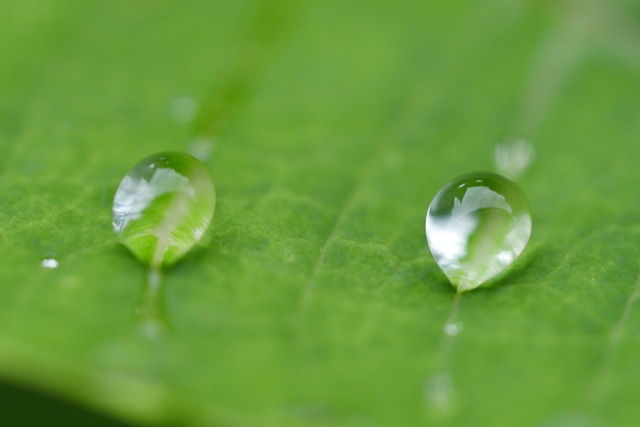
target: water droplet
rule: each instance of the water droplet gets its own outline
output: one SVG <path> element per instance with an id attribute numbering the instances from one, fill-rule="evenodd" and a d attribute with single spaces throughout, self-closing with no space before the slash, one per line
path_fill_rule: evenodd
<path id="1" fill-rule="evenodd" d="M 532 144 L 524 139 L 509 139 L 504 142 L 496 145 L 494 151 L 494 159 L 497 172 L 513 180 L 517 179 L 524 174 L 535 158 L 535 150 Z"/>
<path id="2" fill-rule="evenodd" d="M 194 157 L 201 161 L 205 161 L 209 159 L 213 153 L 215 145 L 213 139 L 205 137 L 201 137 L 194 140 L 192 144 L 189 146 L 188 151 Z"/>
<path id="3" fill-rule="evenodd" d="M 191 121 L 195 118 L 198 108 L 198 104 L 196 100 L 192 97 L 184 96 L 174 100 L 171 106 L 171 115 L 177 122 L 182 123 L 187 123 Z"/>
<path id="4" fill-rule="evenodd" d="M 139 260 L 155 268 L 173 264 L 192 248 L 203 236 L 211 221 L 215 207 L 216 199 L 214 186 L 204 164 L 188 154 L 176 152 L 163 152 L 147 157 L 132 168 L 122 180 L 114 198 L 113 211 L 113 227 L 122 244 L 126 246 Z"/>
<path id="5" fill-rule="evenodd" d="M 443 328 L 443 332 L 447 335 L 453 337 L 459 335 L 462 330 L 463 324 L 460 322 L 452 322 L 450 321 L 445 324 Z"/>
<path id="6" fill-rule="evenodd" d="M 459 177 L 443 187 L 434 198 L 428 210 L 426 221 L 426 231 L 429 248 L 439 266 L 455 287 L 460 291 L 465 291 L 475 288 L 505 270 L 522 252 L 528 242 L 532 230 L 531 209 L 526 197 L 517 185 L 505 177 L 491 173 L 480 172 Z"/>
<path id="7" fill-rule="evenodd" d="M 48 269 L 54 269 L 58 267 L 59 266 L 59 262 L 56 259 L 52 258 L 46 258 L 48 259 L 43 259 L 41 262 L 41 266 Z"/>
<path id="8" fill-rule="evenodd" d="M 425 401 L 428 411 L 429 416 L 435 420 L 441 420 L 450 417 L 454 412 L 456 405 L 456 394 L 451 376 L 445 372 L 439 372 L 430 376 L 425 383 Z"/>

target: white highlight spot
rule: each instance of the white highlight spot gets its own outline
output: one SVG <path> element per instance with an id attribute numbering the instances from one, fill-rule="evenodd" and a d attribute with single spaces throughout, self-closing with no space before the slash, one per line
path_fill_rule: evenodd
<path id="1" fill-rule="evenodd" d="M 59 266 L 59 262 L 55 259 L 51 258 L 49 258 L 42 260 L 41 265 L 41 266 L 48 269 L 54 269 L 58 267 Z"/>
<path id="2" fill-rule="evenodd" d="M 447 335 L 453 337 L 458 335 L 462 332 L 463 324 L 460 322 L 448 322 L 444 325 L 443 330 L 443 332 Z"/>
<path id="3" fill-rule="evenodd" d="M 204 137 L 202 137 L 193 141 L 188 150 L 189 154 L 190 154 L 199 160 L 204 162 L 210 158 L 213 153 L 215 145 L 213 139 Z"/>
<path id="4" fill-rule="evenodd" d="M 192 97 L 184 96 L 186 97 L 181 97 L 174 100 L 171 106 L 171 115 L 177 122 L 182 123 L 188 123 L 192 121 L 195 117 L 198 109 L 198 104 L 196 100 Z"/>
<path id="5" fill-rule="evenodd" d="M 442 420 L 450 417 L 455 410 L 455 392 L 452 379 L 448 373 L 442 372 L 433 375 L 428 378 L 425 384 L 425 399 L 429 416 L 435 420 Z"/>
<path id="6" fill-rule="evenodd" d="M 494 153 L 494 159 L 497 172 L 513 180 L 522 176 L 532 163 L 535 157 L 535 149 L 531 143 L 524 139 L 510 139 L 495 146 Z"/>
<path id="7" fill-rule="evenodd" d="M 127 227 L 130 222 L 139 219 L 142 215 L 145 209 L 158 197 L 164 194 L 175 192 L 182 192 L 191 197 L 195 197 L 195 190 L 190 184 L 188 178 L 178 173 L 174 169 L 162 168 L 155 171 L 149 182 L 142 178 L 132 177 L 128 175 L 122 180 L 114 199 L 113 216 L 113 224 L 114 230 L 118 235 Z"/>

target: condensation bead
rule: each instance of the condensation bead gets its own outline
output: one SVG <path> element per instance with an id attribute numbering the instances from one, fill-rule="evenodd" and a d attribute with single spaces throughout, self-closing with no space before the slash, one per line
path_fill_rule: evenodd
<path id="1" fill-rule="evenodd" d="M 524 194 L 516 184 L 503 176 L 492 173 L 480 172 L 463 176 L 455 179 L 443 187 L 437 194 L 429 207 L 426 219 L 426 234 L 430 250 L 440 268 L 459 291 L 465 291 L 475 288 L 505 270 L 522 252 L 528 243 L 532 229 L 531 208 Z"/>
<path id="2" fill-rule="evenodd" d="M 147 157 L 132 168 L 123 179 L 115 195 L 113 207 L 113 228 L 121 243 L 127 247 L 138 260 L 155 268 L 172 265 L 188 252 L 203 236 L 212 219 L 216 202 L 215 188 L 206 167 L 198 160 L 188 154 L 177 152 L 163 152 Z"/>

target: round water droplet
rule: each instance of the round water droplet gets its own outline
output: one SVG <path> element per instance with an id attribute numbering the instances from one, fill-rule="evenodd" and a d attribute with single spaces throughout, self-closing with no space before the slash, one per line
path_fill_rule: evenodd
<path id="1" fill-rule="evenodd" d="M 174 100 L 171 106 L 171 113 L 173 117 L 177 122 L 182 123 L 187 123 L 193 120 L 197 113 L 198 107 L 197 101 L 193 98 L 186 96 Z"/>
<path id="2" fill-rule="evenodd" d="M 459 335 L 462 330 L 463 326 L 464 325 L 460 322 L 454 322 L 450 321 L 445 324 L 443 328 L 443 332 L 447 335 L 453 337 Z"/>
<path id="3" fill-rule="evenodd" d="M 428 210 L 426 221 L 426 231 L 429 248 L 439 266 L 455 287 L 460 291 L 465 291 L 475 288 L 504 270 L 522 253 L 531 235 L 532 226 L 530 205 L 520 188 L 510 180 L 497 174 L 480 172 L 459 177 L 443 187 L 434 198 Z"/>
<path id="4" fill-rule="evenodd" d="M 54 269 L 58 267 L 59 266 L 59 262 L 56 259 L 52 258 L 46 258 L 48 259 L 43 259 L 41 262 L 41 266 L 48 269 Z"/>
<path id="5" fill-rule="evenodd" d="M 123 179 L 115 195 L 113 207 L 113 228 L 120 241 L 141 261 L 153 267 L 167 266 L 176 262 L 202 238 L 212 219 L 216 201 L 215 189 L 205 166 L 199 161 L 188 154 L 176 152 L 163 152 L 147 157 L 132 168 Z"/>
<path id="6" fill-rule="evenodd" d="M 429 418 L 434 421 L 443 421 L 449 418 L 455 411 L 457 404 L 457 399 L 456 392 L 451 375 L 445 372 L 440 372 L 432 375 L 426 380 L 424 392 Z"/>

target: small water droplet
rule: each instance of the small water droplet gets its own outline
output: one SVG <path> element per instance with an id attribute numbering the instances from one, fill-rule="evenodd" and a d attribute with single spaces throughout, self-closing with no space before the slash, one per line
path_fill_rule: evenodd
<path id="1" fill-rule="evenodd" d="M 494 159 L 497 172 L 513 180 L 518 178 L 523 175 L 532 163 L 535 157 L 535 149 L 531 143 L 524 139 L 509 139 L 496 145 L 494 151 Z"/>
<path id="2" fill-rule="evenodd" d="M 194 119 L 196 115 L 198 108 L 198 104 L 196 100 L 191 97 L 185 96 L 176 99 L 172 102 L 171 109 L 171 115 L 177 122 L 182 123 L 188 123 Z"/>
<path id="3" fill-rule="evenodd" d="M 453 337 L 458 335 L 462 332 L 463 324 L 460 322 L 448 322 L 444 325 L 443 330 L 443 332 L 447 335 Z"/>
<path id="4" fill-rule="evenodd" d="M 450 417 L 455 410 L 456 400 L 455 391 L 451 375 L 445 372 L 439 372 L 430 376 L 425 383 L 425 401 L 430 418 L 441 420 Z"/>
<path id="5" fill-rule="evenodd" d="M 43 259 L 41 262 L 41 266 L 48 269 L 54 269 L 58 267 L 59 266 L 59 262 L 56 259 L 52 258 L 46 258 L 48 259 Z"/>
<path id="6" fill-rule="evenodd" d="M 532 231 L 531 209 L 526 197 L 517 185 L 505 177 L 493 173 L 479 172 L 457 178 L 442 188 L 435 197 L 428 210 L 426 221 L 426 231 L 429 248 L 439 266 L 455 287 L 460 291 L 465 291 L 475 288 L 503 271 L 522 253 L 528 242 Z"/>
<path id="7" fill-rule="evenodd" d="M 188 152 L 193 156 L 199 160 L 204 162 L 210 158 L 213 153 L 214 149 L 214 140 L 210 138 L 205 137 L 201 137 L 194 140 L 188 149 Z"/>
<path id="8" fill-rule="evenodd" d="M 176 152 L 164 152 L 147 157 L 132 168 L 123 179 L 115 195 L 113 207 L 113 227 L 122 244 L 126 246 L 139 260 L 153 267 L 166 266 L 173 264 L 192 248 L 203 236 L 211 221 L 215 207 L 216 199 L 214 186 L 204 164 L 188 154 Z"/>

